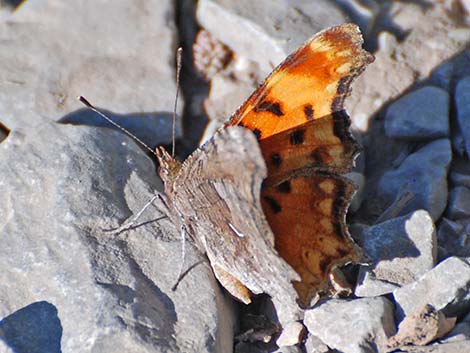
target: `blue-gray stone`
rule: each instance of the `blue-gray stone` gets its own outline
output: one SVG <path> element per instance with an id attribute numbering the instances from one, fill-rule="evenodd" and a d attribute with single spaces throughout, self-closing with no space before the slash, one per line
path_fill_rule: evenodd
<path id="1" fill-rule="evenodd" d="M 378 196 L 385 202 L 390 204 L 396 199 L 398 195 L 406 191 L 413 193 L 414 197 L 408 205 L 402 209 L 399 215 L 403 215 L 418 209 L 426 209 L 431 215 L 433 220 L 437 220 L 446 208 L 448 191 L 447 184 L 447 175 L 452 156 L 451 145 L 449 139 L 440 139 L 429 143 L 414 153 L 408 156 L 397 169 L 386 172 L 379 181 L 378 192 Z"/>
<path id="2" fill-rule="evenodd" d="M 470 76 L 467 76 L 459 81 L 456 86 L 455 93 L 455 102 L 457 114 L 457 120 L 459 125 L 460 131 L 463 136 L 467 156 L 470 156 Z"/>
<path id="3" fill-rule="evenodd" d="M 385 119 L 385 131 L 388 136 L 392 138 L 411 140 L 425 140 L 445 137 L 449 137 L 449 94 L 444 90 L 440 88 L 431 86 L 427 86 L 419 89 L 404 96 L 395 102 L 388 108 Z"/>
<path id="4" fill-rule="evenodd" d="M 449 198 L 448 206 L 446 212 L 446 213 L 449 218 L 454 220 L 464 218 L 470 218 L 470 191 L 467 187 L 461 186 L 457 186 L 450 191 Z"/>
<path id="5" fill-rule="evenodd" d="M 370 267 L 366 270 L 373 274 L 373 278 L 394 284 L 403 285 L 413 282 L 430 270 L 435 265 L 437 257 L 437 245 L 436 232 L 434 224 L 429 213 L 423 210 L 419 210 L 405 216 L 395 218 L 370 227 L 362 233 L 359 242 L 371 262 Z"/>

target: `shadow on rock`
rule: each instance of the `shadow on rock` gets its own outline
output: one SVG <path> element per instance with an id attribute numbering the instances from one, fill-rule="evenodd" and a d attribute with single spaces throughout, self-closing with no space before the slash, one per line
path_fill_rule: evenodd
<path id="1" fill-rule="evenodd" d="M 105 110 L 100 110 L 106 115 L 115 122 L 134 135 L 147 145 L 153 148 L 159 145 L 171 143 L 172 127 L 172 113 L 167 112 L 133 113 L 121 115 Z M 88 109 L 80 109 L 64 116 L 58 122 L 62 124 L 81 125 L 101 127 L 111 128 L 121 132 L 123 132 L 94 112 Z M 177 137 L 178 133 L 179 128 L 177 126 Z"/>
<path id="2" fill-rule="evenodd" d="M 61 352 L 62 327 L 57 314 L 58 312 L 55 306 L 45 301 L 39 301 L 31 304 L 23 308 L 18 310 L 0 321 L 0 338 L 16 353 L 56 353 Z"/>

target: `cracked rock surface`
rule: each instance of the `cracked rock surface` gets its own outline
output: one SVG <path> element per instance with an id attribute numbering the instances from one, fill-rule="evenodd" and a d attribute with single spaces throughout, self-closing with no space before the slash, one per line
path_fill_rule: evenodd
<path id="1" fill-rule="evenodd" d="M 273 352 L 399 352 L 470 352 L 470 207 L 469 116 L 470 53 L 465 45 L 470 37 L 469 1 L 424 2 L 339 0 L 291 1 L 176 0 L 124 1 L 24 1 L 15 9 L 15 1 L 0 1 L 0 332 L 0 352 Z M 165 206 L 158 198 L 128 230 L 112 232 L 133 218 L 162 187 L 153 158 L 132 139 L 82 106 L 75 98 L 81 94 L 150 147 L 171 143 L 173 106 L 176 88 L 175 50 L 182 45 L 184 52 L 176 124 L 177 154 L 182 158 L 194 150 L 205 129 L 205 139 L 214 131 L 284 57 L 319 30 L 351 20 L 361 26 L 367 48 L 377 59 L 354 84 L 352 95 L 345 101 L 355 135 L 364 148 L 353 174 L 360 188 L 348 217 L 351 233 L 368 254 L 368 262 L 349 270 L 348 279 L 356 288 L 348 298 L 325 298 L 306 311 L 305 319 L 280 333 L 276 313 L 268 298 L 260 297 L 249 308 L 235 302 L 216 281 L 204 256 L 186 241 L 182 280 L 176 279 L 183 259 L 180 230 L 163 217 Z M 405 331 L 399 344 L 387 346 L 399 327 L 429 327 L 416 319 L 429 304 L 435 309 L 436 322 L 454 322 L 441 334 Z"/>

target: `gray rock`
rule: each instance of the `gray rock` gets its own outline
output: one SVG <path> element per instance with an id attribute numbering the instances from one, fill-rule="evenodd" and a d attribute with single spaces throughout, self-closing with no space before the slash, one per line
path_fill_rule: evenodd
<path id="1" fill-rule="evenodd" d="M 458 126 L 452 131 L 452 144 L 453 148 L 457 155 L 458 156 L 466 156 L 466 152 L 464 136 L 463 136 L 462 132 Z"/>
<path id="2" fill-rule="evenodd" d="M 273 353 L 304 353 L 304 350 L 299 346 L 284 346 L 286 347 L 281 347 L 274 351 L 271 352 Z M 270 351 L 269 353 L 271 353 Z"/>
<path id="3" fill-rule="evenodd" d="M 470 217 L 470 190 L 466 187 L 461 186 L 457 186 L 450 191 L 448 205 L 446 212 L 447 217 L 454 220 L 464 218 Z"/>
<path id="4" fill-rule="evenodd" d="M 171 140 L 171 114 L 175 95 L 174 64 L 175 41 L 173 2 L 152 0 L 144 3 L 136 1 L 96 2 L 24 2 L 21 7 L 0 22 L 1 37 L 9 39 L 2 44 L 0 61 L 5 73 L 0 81 L 0 122 L 12 131 L 1 144 L 0 173 L 0 207 L 2 238 L 0 249 L 0 296 L 2 300 L 0 314 L 10 325 L 21 325 L 16 339 L 26 332 L 21 312 L 46 301 L 56 310 L 63 336 L 49 329 L 51 340 L 57 339 L 63 352 L 115 352 L 117 347 L 128 352 L 176 352 L 192 350 L 206 352 L 230 352 L 233 345 L 233 324 L 232 301 L 224 295 L 207 266 L 197 265 L 182 279 L 176 291 L 172 291 L 182 257 L 180 235 L 167 220 L 154 221 L 118 235 L 105 231 L 117 226 L 139 211 L 161 185 L 156 177 L 154 164 L 129 138 L 106 129 L 59 125 L 54 122 L 66 115 L 84 118 L 83 105 L 75 99 L 82 93 L 98 106 L 105 106 L 135 122 L 138 115 L 147 123 L 153 121 L 156 127 L 145 126 L 146 131 L 155 131 L 152 145 Z M 26 351 L 55 351 L 45 344 L 35 345 L 45 328 L 22 342 Z M 204 259 L 188 243 L 185 259 L 185 269 Z M 151 207 L 139 221 L 146 222 L 161 216 L 162 204 L 156 201 L 157 210 Z"/>
<path id="5" fill-rule="evenodd" d="M 376 278 L 371 267 L 367 266 L 361 266 L 358 276 L 358 280 L 357 285 L 355 289 L 354 294 L 359 297 L 375 297 L 393 292 L 396 289 L 400 287 L 395 284 L 384 281 Z"/>
<path id="6" fill-rule="evenodd" d="M 445 208 L 447 203 L 447 173 L 452 157 L 452 153 L 450 143 L 448 139 L 440 139 L 429 143 L 414 153 L 408 156 L 397 169 L 386 172 L 379 181 L 378 194 L 384 201 L 390 204 L 401 194 L 407 191 L 414 193 L 414 199 L 405 207 L 401 210 L 400 215 L 406 214 L 418 209 L 426 209 L 431 215 L 433 220 L 437 220 L 441 215 Z"/>
<path id="7" fill-rule="evenodd" d="M 455 326 L 453 330 L 439 341 L 443 343 L 461 341 L 470 340 L 470 322 L 464 321 L 459 323 Z"/>
<path id="8" fill-rule="evenodd" d="M 395 300 L 399 307 L 398 314 L 402 317 L 418 310 L 426 304 L 431 304 L 437 310 L 441 310 L 447 317 L 456 316 L 461 316 L 470 310 L 470 265 L 465 261 L 456 257 L 452 257 L 443 261 L 417 281 L 402 287 L 393 292 Z"/>
<path id="9" fill-rule="evenodd" d="M 470 50 L 462 50 L 462 51 L 449 60 L 438 66 L 433 71 L 430 78 L 430 83 L 437 85 L 446 90 L 451 91 L 457 80 L 462 77 L 470 75 Z"/>
<path id="10" fill-rule="evenodd" d="M 464 139 L 467 156 L 470 156 L 470 76 L 461 79 L 457 84 L 455 90 L 455 103 L 457 119 L 460 129 Z"/>
<path id="11" fill-rule="evenodd" d="M 446 250 L 446 257 L 453 256 L 470 257 L 470 226 L 469 228 L 470 220 L 468 219 L 464 219 L 457 221 L 453 221 L 443 217 L 440 222 L 437 234 L 438 242 L 439 246 Z"/>
<path id="12" fill-rule="evenodd" d="M 440 138 L 449 136 L 449 94 L 444 90 L 437 87 L 427 86 L 407 94 L 396 101 L 388 108 L 385 119 L 385 131 L 388 136 L 393 138 L 409 140 L 424 140 Z"/>
<path id="13" fill-rule="evenodd" d="M 452 162 L 451 169 L 449 173 L 449 179 L 453 186 L 464 186 L 470 189 L 470 164 L 467 158 L 454 158 Z"/>
<path id="14" fill-rule="evenodd" d="M 393 2 L 392 5 L 374 1 L 343 1 L 339 3 L 357 3 L 359 8 L 367 13 L 370 11 L 368 7 L 380 6 L 379 14 L 373 21 L 375 31 L 382 31 L 378 34 L 373 34 L 374 39 L 379 38 L 387 31 L 398 39 L 395 46 L 391 48 L 383 48 L 379 46 L 378 50 L 374 52 L 376 59 L 358 79 L 354 85 L 352 95 L 346 102 L 346 107 L 353 121 L 353 125 L 365 132 L 373 124 L 369 119 L 387 102 L 393 101 L 418 81 L 428 78 L 432 70 L 442 63 L 463 52 L 462 56 L 467 57 L 463 64 L 456 63 L 452 74 L 458 74 L 458 71 L 470 71 L 468 51 L 464 52 L 469 30 L 455 21 L 454 13 L 446 9 L 443 3 L 438 4 L 433 1 L 433 6 L 427 6 L 414 2 Z M 380 13 L 385 10 L 388 15 L 384 17 Z"/>
<path id="15" fill-rule="evenodd" d="M 407 346 L 401 348 L 407 352 L 414 353 L 462 353 L 470 351 L 470 340 L 466 340 L 468 341 L 450 342 L 452 343 L 435 344 L 424 346 Z"/>
<path id="16" fill-rule="evenodd" d="M 237 353 L 268 353 L 268 351 L 262 347 L 258 347 L 258 346 L 252 343 L 246 342 L 240 342 L 236 344 L 234 352 Z"/>
<path id="17" fill-rule="evenodd" d="M 40 128 L 44 122 L 38 116 L 54 121 L 85 107 L 75 98 L 79 95 L 84 95 L 95 105 L 112 109 L 115 114 L 151 117 L 146 123 L 154 123 L 156 127 L 140 126 L 139 130 L 153 130 L 157 132 L 150 146 L 171 141 L 171 116 L 167 113 L 172 111 L 175 97 L 174 58 L 176 47 L 176 38 L 173 21 L 174 16 L 173 2 L 169 0 L 151 0 L 145 4 L 132 0 L 109 3 L 89 1 L 77 3 L 33 2 L 27 1 L 5 20 L 0 22 L 0 31 L 7 40 L 2 45 L 0 61 L 5 74 L 0 81 L 0 118 L 9 129 Z M 28 48 L 28 57 L 23 56 L 25 48 Z M 178 104 L 181 113 L 183 104 Z"/>
<path id="18" fill-rule="evenodd" d="M 326 1 L 307 2 L 303 1 L 294 3 L 287 0 L 274 1 L 264 0 L 255 2 L 247 0 L 240 1 L 218 0 L 200 0 L 198 4 L 196 16 L 200 25 L 212 34 L 216 38 L 228 46 L 237 54 L 258 63 L 262 72 L 262 76 L 265 76 L 291 52 L 316 33 L 325 28 L 345 22 L 345 17 L 337 7 Z"/>
<path id="19" fill-rule="evenodd" d="M 182 260 L 180 235 L 167 220 L 149 222 L 162 215 L 163 205 L 158 202 L 138 221 L 146 224 L 116 235 L 106 231 L 115 227 L 137 212 L 153 195 L 159 184 L 152 161 L 127 137 L 112 130 L 60 125 L 43 120 L 40 132 L 28 128 L 21 131 L 13 130 L 8 138 L 1 144 L 0 211 L 2 222 L 2 245 L 0 249 L 0 277 L 1 317 L 16 317 L 19 310 L 39 301 L 48 301 L 57 311 L 63 333 L 60 341 L 62 351 L 87 352 L 91 350 L 102 352 L 115 352 L 117 347 L 134 352 L 178 352 L 191 350 L 205 352 L 231 352 L 233 337 L 233 320 L 231 300 L 224 295 L 208 267 L 200 264 L 190 270 L 173 292 L 179 264 Z M 185 269 L 204 260 L 188 243 L 186 247 Z M 28 347 L 34 340 L 30 337 L 24 343 Z"/>
<path id="20" fill-rule="evenodd" d="M 374 352 L 383 347 L 388 337 L 394 333 L 395 329 L 393 309 L 392 303 L 383 297 L 376 298 L 367 298 L 352 300 L 342 300 L 336 299 L 330 300 L 312 309 L 306 311 L 304 322 L 309 332 L 317 337 L 327 345 L 332 348 L 343 352 L 354 353 L 369 353 Z"/>
<path id="21" fill-rule="evenodd" d="M 20 309 L 0 321 L 0 336 L 1 340 L 9 344 L 13 351 L 18 352 L 34 351 L 39 353 L 43 352 L 60 353 L 61 349 L 62 328 L 60 322 L 57 309 L 54 305 L 45 301 L 38 301 Z M 0 352 L 5 352 L 1 347 Z"/>
<path id="22" fill-rule="evenodd" d="M 393 219 L 370 227 L 363 232 L 359 241 L 366 254 L 373 261 L 368 270 L 373 276 L 373 278 L 393 284 L 404 285 L 415 281 L 429 270 L 433 268 L 437 258 L 437 246 L 436 231 L 432 220 L 428 212 L 423 210 L 419 210 L 408 215 Z M 394 287 L 389 285 L 390 293 Z M 365 289 L 359 288 L 359 293 Z"/>
<path id="23" fill-rule="evenodd" d="M 204 100 L 204 107 L 209 119 L 223 121 L 229 118 L 237 108 L 241 105 L 266 77 L 285 57 L 296 49 L 317 32 L 331 26 L 346 22 L 346 19 L 337 6 L 325 0 L 320 0 L 313 3 L 304 1 L 293 3 L 287 0 L 272 1 L 266 0 L 256 1 L 202 0 L 197 3 L 196 17 L 199 23 L 211 36 L 203 36 L 210 39 L 210 43 L 219 41 L 235 52 L 229 65 L 212 77 L 209 97 Z M 198 40 L 196 48 L 208 47 L 203 42 L 201 46 Z M 201 56 L 196 56 L 196 61 L 200 62 Z M 206 132 L 204 139 L 208 136 Z"/>
<path id="24" fill-rule="evenodd" d="M 311 353 L 330 353 L 331 351 L 328 346 L 324 343 L 317 337 L 309 333 L 305 342 L 305 348 L 306 352 Z"/>

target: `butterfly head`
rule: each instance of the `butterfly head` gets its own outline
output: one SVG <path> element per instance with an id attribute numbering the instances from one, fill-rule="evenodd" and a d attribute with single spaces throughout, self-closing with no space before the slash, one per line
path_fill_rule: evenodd
<path id="1" fill-rule="evenodd" d="M 165 185 L 171 185 L 176 178 L 180 171 L 181 167 L 181 163 L 170 155 L 163 147 L 156 147 L 156 153 L 160 166 L 159 170 L 159 174 Z"/>

